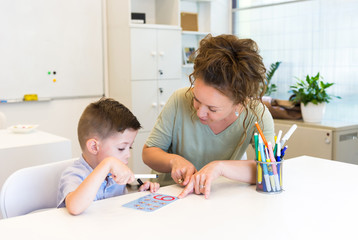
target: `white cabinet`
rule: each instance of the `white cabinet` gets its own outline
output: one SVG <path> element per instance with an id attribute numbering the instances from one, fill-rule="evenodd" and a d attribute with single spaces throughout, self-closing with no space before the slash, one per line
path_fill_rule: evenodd
<path id="1" fill-rule="evenodd" d="M 300 121 L 275 120 L 275 130 L 278 132 L 281 128 L 285 133 L 294 122 L 298 125 L 297 129 L 288 141 L 287 143 L 288 147 L 286 157 L 289 158 L 304 155 L 306 155 L 350 163 L 358 164 L 358 124 L 354 124 L 341 122 L 335 122 L 327 121 L 315 124 L 313 123 L 307 123 Z"/>
<path id="2" fill-rule="evenodd" d="M 141 25 L 131 26 L 131 66 L 132 104 L 132 109 L 134 113 L 143 126 L 142 131 L 151 131 L 159 113 L 172 93 L 177 89 L 188 85 L 185 81 L 181 79 L 181 31 L 179 27 L 173 26 Z"/>
<path id="3" fill-rule="evenodd" d="M 131 25 L 131 49 L 132 57 L 131 61 L 132 69 L 132 80 L 142 80 L 149 79 L 147 80 L 160 79 L 175 79 L 180 78 L 181 72 L 180 64 L 181 66 L 181 32 L 179 27 L 173 26 L 141 25 Z"/>

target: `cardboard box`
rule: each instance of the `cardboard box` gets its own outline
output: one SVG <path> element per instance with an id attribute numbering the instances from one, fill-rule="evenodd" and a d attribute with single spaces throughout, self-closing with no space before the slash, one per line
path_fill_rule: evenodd
<path id="1" fill-rule="evenodd" d="M 185 12 L 181 12 L 181 26 L 183 31 L 198 31 L 198 15 L 197 13 Z"/>

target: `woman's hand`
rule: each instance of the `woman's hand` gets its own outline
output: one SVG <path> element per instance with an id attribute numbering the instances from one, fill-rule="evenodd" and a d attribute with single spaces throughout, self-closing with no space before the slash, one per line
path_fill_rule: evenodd
<path id="1" fill-rule="evenodd" d="M 159 188 L 160 187 L 159 183 L 155 182 L 151 182 L 147 181 L 145 182 L 140 186 L 139 191 L 145 191 L 149 189 L 151 193 L 156 192 Z"/>
<path id="2" fill-rule="evenodd" d="M 212 183 L 215 179 L 222 175 L 221 165 L 221 161 L 213 161 L 205 166 L 198 172 L 193 175 L 191 177 L 189 182 L 184 189 L 178 196 L 178 198 L 183 198 L 194 191 L 197 194 L 204 194 L 206 199 L 209 197 Z"/>
<path id="3" fill-rule="evenodd" d="M 186 186 L 189 182 L 193 174 L 197 171 L 193 164 L 184 158 L 179 156 L 178 154 L 175 158 L 171 160 L 171 176 L 174 181 L 182 186 Z"/>

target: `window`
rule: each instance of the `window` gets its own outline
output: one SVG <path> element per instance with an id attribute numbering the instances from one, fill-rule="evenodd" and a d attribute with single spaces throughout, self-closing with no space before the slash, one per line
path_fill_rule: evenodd
<path id="1" fill-rule="evenodd" d="M 290 86 L 296 81 L 295 77 L 304 78 L 307 74 L 314 75 L 319 71 L 325 82 L 335 82 L 334 86 L 329 89 L 330 93 L 341 96 L 342 100 L 334 99 L 327 106 L 325 120 L 342 120 L 341 116 L 345 116 L 353 122 L 358 122 L 358 98 L 356 93 L 358 88 L 358 5 L 356 0 L 298 0 L 294 1 L 262 0 L 233 0 L 233 33 L 242 38 L 251 38 L 257 42 L 266 67 L 269 68 L 270 64 L 278 61 L 282 62 L 272 81 L 278 86 L 278 91 L 271 96 L 282 99 L 288 99 L 289 95 L 288 91 Z"/>

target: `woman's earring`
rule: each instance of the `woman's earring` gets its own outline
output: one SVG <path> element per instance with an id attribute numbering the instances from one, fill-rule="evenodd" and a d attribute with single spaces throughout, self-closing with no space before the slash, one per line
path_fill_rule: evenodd
<path id="1" fill-rule="evenodd" d="M 239 114 L 236 110 L 235 112 L 236 118 L 237 116 L 238 118 Z"/>

